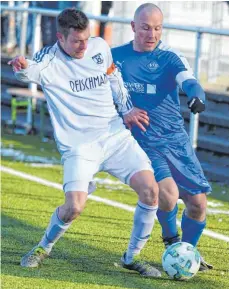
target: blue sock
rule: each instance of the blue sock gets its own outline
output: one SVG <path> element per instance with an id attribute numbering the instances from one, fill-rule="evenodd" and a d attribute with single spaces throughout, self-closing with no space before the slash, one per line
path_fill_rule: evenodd
<path id="1" fill-rule="evenodd" d="M 182 240 L 183 242 L 187 242 L 193 245 L 194 246 L 196 246 L 204 229 L 206 225 L 206 220 L 200 222 L 190 218 L 185 214 L 185 209 L 182 216 L 181 226 L 182 230 Z"/>
<path id="2" fill-rule="evenodd" d="M 141 249 L 143 248 L 149 238 L 152 231 L 154 225 L 154 221 L 156 216 L 157 206 L 150 206 L 138 201 L 134 216 L 134 222 L 131 236 L 127 251 L 125 256 L 125 260 L 126 264 L 129 264 L 133 262 L 133 260 L 134 256 L 140 254 Z"/>
<path id="3" fill-rule="evenodd" d="M 164 238 L 168 238 L 176 236 L 178 234 L 177 229 L 176 221 L 176 217 L 178 209 L 177 205 L 176 204 L 173 210 L 168 212 L 158 209 L 157 214 L 158 220 L 162 228 L 162 237 Z"/>
<path id="4" fill-rule="evenodd" d="M 58 214 L 59 207 L 54 212 L 52 216 L 48 227 L 42 239 L 38 245 L 39 246 L 43 247 L 48 253 L 50 253 L 54 245 L 58 240 L 65 232 L 70 226 L 72 222 L 68 223 L 64 223 L 63 221 L 59 219 Z"/>

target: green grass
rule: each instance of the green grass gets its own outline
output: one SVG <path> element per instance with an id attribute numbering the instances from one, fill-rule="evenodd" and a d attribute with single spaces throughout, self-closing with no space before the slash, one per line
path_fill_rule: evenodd
<path id="1" fill-rule="evenodd" d="M 144 289 L 159 288 L 194 289 L 229 288 L 229 244 L 203 235 L 200 241 L 199 249 L 208 262 L 215 264 L 214 270 L 198 274 L 192 279 L 187 282 L 170 281 L 164 272 L 162 279 L 145 279 L 134 273 L 113 265 L 119 262 L 120 257 L 127 246 L 132 225 L 133 214 L 129 212 L 100 203 L 88 200 L 86 208 L 81 217 L 73 223 L 71 227 L 55 246 L 50 256 L 39 269 L 22 268 L 19 264 L 21 256 L 31 249 L 41 238 L 48 223 L 51 215 L 55 208 L 63 203 L 64 197 L 62 191 L 37 184 L 6 173 L 2 173 L 2 288 L 7 289 L 48 289 L 52 288 L 103 289 L 123 288 Z M 49 168 L 42 168 L 32 167 L 28 164 L 13 161 L 9 159 L 2 159 L 2 165 L 58 183 L 62 183 L 62 166 L 57 166 Z M 159 225 L 157 221 L 151 238 L 142 252 L 142 257 L 157 267 L 161 269 L 161 257 L 163 250 Z M 109 186 L 99 185 L 95 195 L 135 206 L 137 199 L 136 194 L 123 185 L 120 190 L 116 190 L 116 186 Z M 229 215 L 208 215 L 208 222 L 207 229 L 229 236 Z M 214 186 L 214 194 L 209 200 L 223 204 L 217 209 L 229 210 L 229 203 L 223 198 L 229 194 L 229 187 Z M 26 137 L 21 138 L 20 143 L 15 135 L 14 141 L 20 150 L 23 143 L 30 144 L 30 139 Z M 43 143 L 34 143 L 33 152 L 36 156 Z M 52 153 L 53 144 L 45 144 L 50 146 L 44 151 L 48 155 Z M 180 205 L 179 217 L 184 206 Z M 103 173 L 99 177 L 111 177 Z M 5 136 L 3 136 L 3 142 L 6 147 Z M 10 136 L 7 141 L 11 145 Z M 218 199 L 215 199 L 216 190 Z M 224 190 L 226 194 L 220 194 Z"/>
<path id="2" fill-rule="evenodd" d="M 2 136 L 1 143 L 2 141 L 2 146 L 8 148 L 12 148 L 15 150 L 19 150 L 27 154 L 28 155 L 33 155 L 46 157 L 51 159 L 52 157 L 60 160 L 60 156 L 58 152 L 54 141 L 50 139 L 47 143 L 41 142 L 40 136 L 36 136 L 28 135 L 29 136 L 19 135 L 3 134 Z"/>

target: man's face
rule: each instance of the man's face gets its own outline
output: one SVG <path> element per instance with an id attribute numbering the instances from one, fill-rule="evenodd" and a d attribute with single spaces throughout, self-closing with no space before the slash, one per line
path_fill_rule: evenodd
<path id="1" fill-rule="evenodd" d="M 80 59 L 84 57 L 84 54 L 87 48 L 88 40 L 90 36 L 90 31 L 89 26 L 84 30 L 75 30 L 72 28 L 70 28 L 67 38 L 62 34 L 58 32 L 57 35 L 59 41 L 61 45 L 61 46 L 67 54 L 74 58 Z"/>
<path id="2" fill-rule="evenodd" d="M 135 34 L 134 43 L 135 50 L 139 51 L 140 52 L 149 51 L 153 51 L 157 45 L 161 37 L 162 31 L 163 15 L 157 10 L 148 11 L 146 10 L 142 10 L 138 16 L 136 17 L 135 22 L 131 22 L 132 29 Z"/>

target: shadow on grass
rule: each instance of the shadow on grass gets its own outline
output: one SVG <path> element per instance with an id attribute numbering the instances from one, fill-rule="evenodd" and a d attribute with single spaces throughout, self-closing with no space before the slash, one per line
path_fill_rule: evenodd
<path id="1" fill-rule="evenodd" d="M 107 251 L 97 247 L 96 242 L 94 247 L 81 240 L 75 240 L 71 238 L 73 233 L 66 233 L 53 250 L 50 258 L 46 259 L 41 267 L 36 269 L 26 268 L 20 267 L 20 260 L 21 256 L 31 249 L 41 237 L 44 232 L 44 228 L 29 225 L 21 221 L 3 214 L 2 219 L 2 231 L 3 235 L 2 244 L 2 274 L 20 277 L 57 280 L 75 283 L 88 284 L 88 289 L 94 284 L 110 286 L 111 289 L 114 285 L 126 288 L 144 289 L 157 288 L 164 288 L 164 284 L 169 284 L 170 288 L 216 288 L 219 286 L 218 282 L 209 279 L 207 283 L 198 276 L 188 282 L 182 283 L 173 281 L 169 281 L 167 277 L 156 279 L 144 279 L 137 274 L 126 270 L 113 264 L 119 263 L 120 255 L 113 253 L 109 244 Z M 94 237 L 99 237 L 103 238 L 103 234 L 95 236 L 89 233 L 82 233 L 82 237 L 93 240 L 94 242 Z M 123 241 L 127 244 L 126 240 L 116 240 L 118 236 L 109 236 L 113 243 Z M 153 264 L 157 266 L 161 268 L 158 264 Z"/>
<path id="2" fill-rule="evenodd" d="M 54 249 L 50 257 L 44 261 L 44 263 L 39 269 L 24 268 L 20 267 L 20 260 L 21 256 L 31 249 L 43 234 L 44 232 L 43 228 L 32 226 L 3 214 L 2 219 L 2 231 L 3 235 L 2 244 L 2 274 L 21 277 L 28 277 L 47 278 L 53 280 L 58 280 L 79 283 L 84 283 L 115 286 L 122 286 L 126 288 L 137 288 L 141 289 L 148 288 L 152 280 L 142 278 L 133 272 L 126 271 L 122 268 L 113 265 L 119 262 L 120 256 L 109 251 L 102 250 L 99 248 L 91 246 L 80 240 L 80 242 L 67 238 L 68 233 L 62 238 Z M 88 234 L 87 238 L 93 238 L 93 236 Z M 156 280 L 160 284 L 163 280 Z"/>

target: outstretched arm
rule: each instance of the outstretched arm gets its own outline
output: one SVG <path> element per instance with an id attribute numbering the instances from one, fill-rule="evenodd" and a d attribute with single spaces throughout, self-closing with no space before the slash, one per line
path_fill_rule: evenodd
<path id="1" fill-rule="evenodd" d="M 16 56 L 16 57 L 12 59 L 12 60 L 7 63 L 7 64 L 12 66 L 14 72 L 21 71 L 19 70 L 26 69 L 28 66 L 28 62 L 25 58 L 24 56 Z"/>
<path id="2" fill-rule="evenodd" d="M 187 95 L 189 99 L 188 104 L 188 106 L 192 113 L 197 114 L 195 113 L 199 113 L 205 110 L 205 95 L 204 91 L 201 86 L 197 81 L 196 79 L 187 79 L 182 83 L 182 87 L 181 88 Z"/>
<path id="3" fill-rule="evenodd" d="M 173 65 L 173 73 L 174 71 L 176 81 L 179 86 L 185 93 L 188 97 L 188 106 L 192 113 L 196 114 L 201 112 L 205 110 L 205 94 L 203 89 L 195 77 L 194 78 L 193 72 L 184 56 L 180 55 L 180 57 L 177 56 L 174 60 Z"/>
<path id="4" fill-rule="evenodd" d="M 108 78 L 110 82 L 113 96 L 114 102 L 116 105 L 119 112 L 122 113 L 124 121 L 124 122 L 130 130 L 131 129 L 133 125 L 137 125 L 141 130 L 146 131 L 145 127 L 142 125 L 148 125 L 149 123 L 149 119 L 146 112 L 143 110 L 133 107 L 129 94 L 127 90 L 124 86 L 123 80 L 121 74 L 115 66 L 113 63 L 112 66 L 108 70 L 107 75 L 108 73 Z"/>
<path id="5" fill-rule="evenodd" d="M 43 64 L 42 62 L 38 63 L 34 61 L 26 59 L 24 56 L 17 56 L 7 63 L 9 64 L 7 65 L 11 65 L 15 74 L 16 78 L 21 81 L 26 82 L 33 82 L 37 84 L 41 84 L 41 78 L 40 73 L 42 66 L 43 68 Z"/>
<path id="6" fill-rule="evenodd" d="M 133 108 L 133 106 L 129 96 L 128 92 L 124 86 L 123 80 L 121 74 L 115 66 L 113 62 L 109 69 L 108 67 L 107 73 L 110 83 L 114 102 L 117 107 L 118 112 L 119 112 L 123 115 L 124 115 L 128 112 L 130 112 Z"/>

